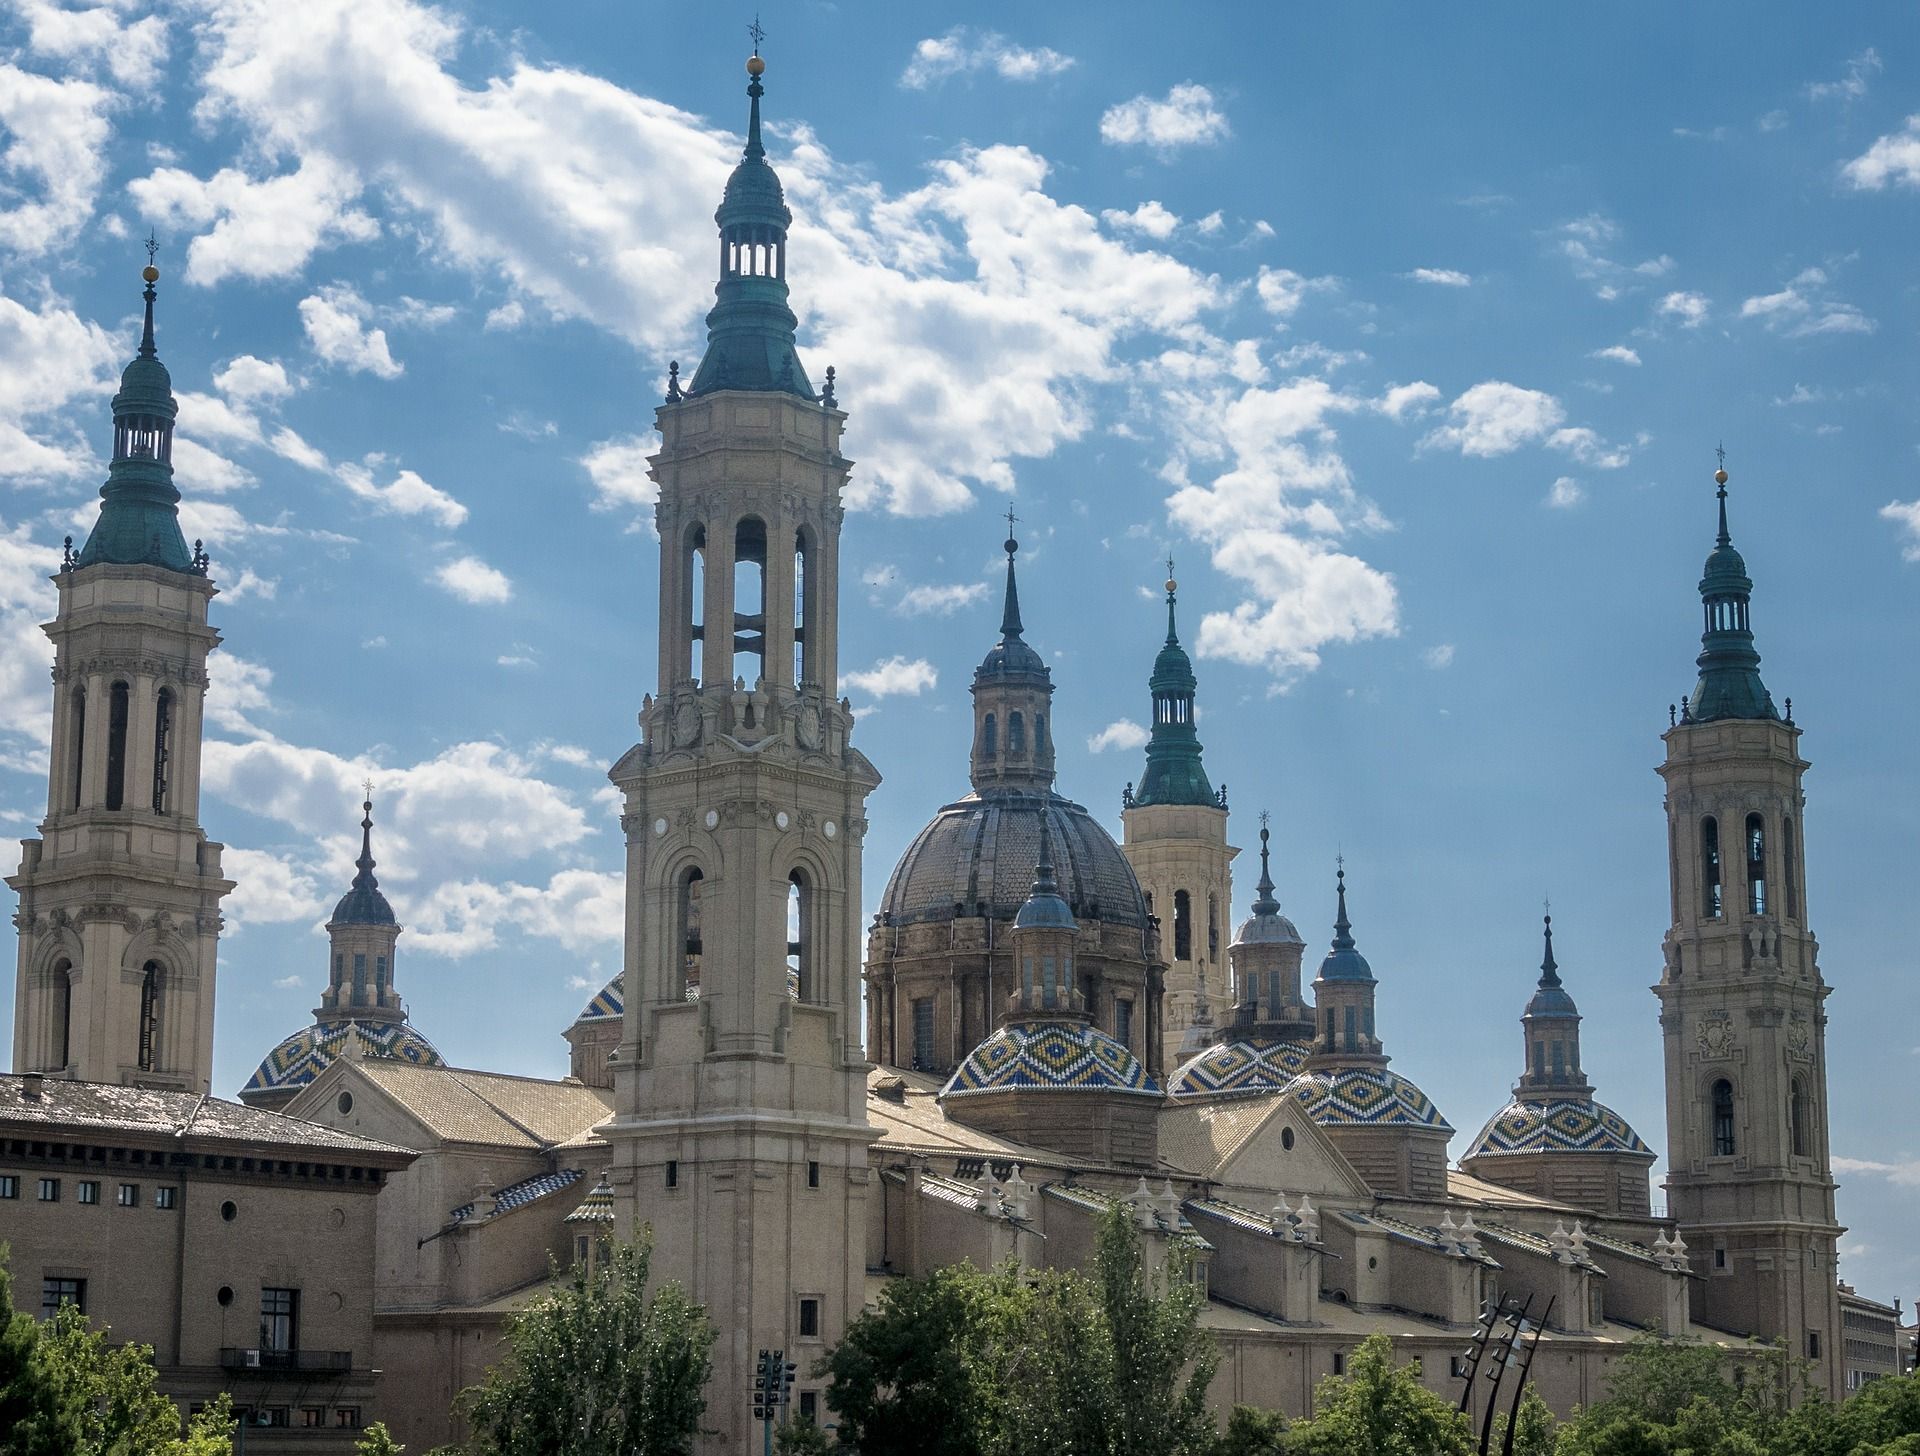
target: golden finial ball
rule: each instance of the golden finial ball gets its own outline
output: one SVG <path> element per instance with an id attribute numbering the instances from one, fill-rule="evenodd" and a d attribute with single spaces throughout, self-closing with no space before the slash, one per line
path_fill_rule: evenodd
<path id="1" fill-rule="evenodd" d="M 1170 594 L 1177 592 L 1177 582 L 1174 578 L 1170 577 L 1165 581 L 1165 590 Z"/>
<path id="2" fill-rule="evenodd" d="M 757 78 L 763 74 L 766 68 L 766 64 L 763 58 L 756 54 L 749 57 L 746 63 L 747 73 L 751 76 Z"/>
<path id="3" fill-rule="evenodd" d="M 160 271 L 150 263 L 142 271 L 142 277 L 145 282 L 152 284 L 160 278 Z"/>
<path id="4" fill-rule="evenodd" d="M 1717 470 L 1714 477 L 1717 483 L 1721 485 L 1725 485 L 1729 478 L 1728 473 L 1722 468 Z"/>

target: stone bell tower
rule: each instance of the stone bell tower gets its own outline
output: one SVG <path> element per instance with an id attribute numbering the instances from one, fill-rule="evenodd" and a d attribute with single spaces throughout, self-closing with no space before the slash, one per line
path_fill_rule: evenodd
<path id="1" fill-rule="evenodd" d="M 1836 1246 L 1839 1236 L 1829 1158 L 1824 1041 L 1827 994 L 1808 920 L 1804 876 L 1801 729 L 1778 712 L 1760 677 L 1749 617 L 1752 583 L 1727 529 L 1725 469 L 1718 471 L 1719 532 L 1699 586 L 1705 614 L 1698 682 L 1665 736 L 1672 926 L 1665 938 L 1660 997 L 1667 1083 L 1669 1203 L 1703 1279 L 1693 1305 L 1708 1325 L 1782 1340 L 1789 1357 L 1810 1362 L 1818 1389 L 1840 1396 Z"/>
<path id="2" fill-rule="evenodd" d="M 55 580 L 59 607 L 46 631 L 54 644 L 54 699 L 47 812 L 39 838 L 24 841 L 20 870 L 6 881 L 19 893 L 14 1070 L 205 1093 L 210 1090 L 216 953 L 222 897 L 234 886 L 221 875 L 221 845 L 208 840 L 197 819 L 207 655 L 220 639 L 206 618 L 212 587 L 204 554 L 188 548 L 179 526 L 170 450 L 177 407 L 154 341 L 155 267 L 144 269 L 145 322 L 141 344 L 113 400 L 114 450 L 98 519 L 78 555 L 69 547 Z"/>
<path id="3" fill-rule="evenodd" d="M 688 387 L 674 366 L 657 421 L 662 448 L 650 458 L 661 547 L 658 686 L 640 712 L 642 739 L 610 771 L 624 798 L 627 900 L 623 1036 L 613 1055 L 616 1117 L 605 1127 L 623 1219 L 652 1225 L 657 1275 L 679 1280 L 719 1330 L 705 1424 L 718 1433 L 706 1450 L 743 1450 L 749 1437 L 751 1377 L 759 1348 L 784 1348 L 804 1372 L 864 1303 L 869 1141 L 860 1017 L 863 804 L 880 777 L 850 742 L 852 714 L 837 692 L 838 550 L 847 472 L 831 375 L 816 396 L 798 356 L 784 270 L 790 214 L 761 142 L 762 59 L 750 58 L 748 143 L 718 209 L 720 274 L 706 355 Z"/>
<path id="4" fill-rule="evenodd" d="M 1123 798 L 1124 851 L 1159 922 L 1161 958 L 1166 962 L 1165 1025 L 1167 1039 L 1184 1057 L 1203 1048 L 1212 1035 L 1213 1006 L 1231 1006 L 1236 998 L 1227 976 L 1232 906 L 1231 862 L 1239 850 L 1227 843 L 1227 807 L 1224 787 L 1217 792 L 1207 779 L 1196 729 L 1195 700 L 1198 683 L 1176 631 L 1177 586 L 1169 559 L 1166 584 L 1167 632 L 1149 681 L 1154 707 L 1145 771 L 1136 789 L 1130 785 Z"/>

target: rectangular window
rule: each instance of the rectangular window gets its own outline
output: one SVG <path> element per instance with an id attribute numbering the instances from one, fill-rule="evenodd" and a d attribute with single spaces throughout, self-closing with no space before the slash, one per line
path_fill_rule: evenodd
<path id="1" fill-rule="evenodd" d="M 297 1321 L 299 1290 L 288 1288 L 262 1287 L 261 1296 L 259 1347 L 264 1351 L 287 1353 L 297 1350 Z"/>
<path id="2" fill-rule="evenodd" d="M 669 1188 L 677 1188 L 679 1181 L 677 1160 L 669 1160 L 665 1166 L 665 1186 Z"/>
<path id="3" fill-rule="evenodd" d="M 173 1209 L 176 1205 L 176 1199 L 177 1189 L 170 1187 L 160 1187 L 155 1189 L 154 1200 L 154 1208 L 164 1210 Z"/>
<path id="4" fill-rule="evenodd" d="M 820 1334 L 820 1300 L 816 1297 L 800 1297 L 798 1307 L 798 1333 L 803 1338 L 818 1339 Z"/>
<path id="5" fill-rule="evenodd" d="M 1117 1040 L 1126 1046 L 1131 1046 L 1132 1021 L 1133 1017 L 1133 1001 L 1126 999 L 1115 999 L 1115 1035 Z"/>
<path id="6" fill-rule="evenodd" d="M 43 1318 L 49 1318 L 58 1311 L 62 1304 L 71 1304 L 78 1312 L 85 1313 L 85 1279 L 48 1277 L 43 1280 L 43 1289 L 41 1311 Z"/>
<path id="7" fill-rule="evenodd" d="M 77 1185 L 78 1203 L 85 1205 L 94 1205 L 99 1203 L 99 1182 L 92 1180 L 82 1180 Z"/>
<path id="8" fill-rule="evenodd" d="M 140 1200 L 140 1185 L 131 1183 L 119 1183 L 117 1190 L 117 1205 L 123 1207 L 138 1207 Z"/>
<path id="9" fill-rule="evenodd" d="M 1451 1377 L 1457 1379 L 1467 1379 L 1467 1359 L 1463 1356 L 1456 1355 L 1450 1357 L 1449 1372 Z"/>
<path id="10" fill-rule="evenodd" d="M 1819 1330 L 1809 1329 L 1806 1337 L 1807 1351 L 1807 1359 L 1816 1360 L 1821 1357 L 1821 1336 Z"/>
<path id="11" fill-rule="evenodd" d="M 266 1407 L 256 1410 L 254 1424 L 257 1426 L 271 1428 L 289 1428 L 292 1424 L 290 1407 Z"/>
<path id="12" fill-rule="evenodd" d="M 1344 1008 L 1344 1032 L 1345 1050 L 1352 1052 L 1357 1050 L 1357 1008 L 1350 1005 Z"/>
<path id="13" fill-rule="evenodd" d="M 1333 1374 L 1337 1376 L 1345 1375 L 1346 1370 L 1346 1356 L 1344 1352 L 1335 1351 L 1332 1356 Z"/>
<path id="14" fill-rule="evenodd" d="M 929 1071 L 935 1067 L 934 1027 L 935 1004 L 932 998 L 917 998 L 911 1004 L 913 1042 L 913 1059 L 912 1066 L 914 1070 Z"/>
<path id="15" fill-rule="evenodd" d="M 301 1411 L 300 1425 L 304 1428 L 315 1428 L 324 1427 L 325 1423 L 326 1412 L 324 1407 L 304 1407 Z"/>
<path id="16" fill-rule="evenodd" d="M 1726 1248 L 1718 1245 L 1714 1250 L 1714 1266 L 1716 1270 L 1724 1270 L 1728 1268 L 1728 1257 Z"/>
<path id="17" fill-rule="evenodd" d="M 817 1391 L 808 1390 L 799 1393 L 799 1413 L 801 1420 L 817 1425 L 819 1403 Z"/>
<path id="18" fill-rule="evenodd" d="M 358 1407 L 337 1407 L 335 1411 L 335 1419 L 334 1424 L 336 1428 L 356 1429 L 360 1427 L 360 1411 Z"/>
<path id="19" fill-rule="evenodd" d="M 58 1202 L 60 1198 L 60 1180 L 56 1178 L 40 1178 L 38 1182 L 38 1189 L 37 1193 L 38 1201 L 47 1202 Z"/>
<path id="20" fill-rule="evenodd" d="M 1557 1079 L 1565 1076 L 1564 1042 L 1556 1040 L 1551 1043 L 1551 1059 L 1553 1076 Z"/>
<path id="21" fill-rule="evenodd" d="M 809 1161 L 807 1167 L 807 1187 L 816 1189 L 821 1186 L 821 1169 L 818 1161 Z"/>
<path id="22" fill-rule="evenodd" d="M 17 1200 L 19 1196 L 19 1178 L 14 1175 L 0 1175 L 0 1200 Z"/>

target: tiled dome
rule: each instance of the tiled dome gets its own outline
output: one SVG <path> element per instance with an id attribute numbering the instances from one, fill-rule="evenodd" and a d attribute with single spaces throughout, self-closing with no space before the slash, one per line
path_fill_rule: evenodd
<path id="1" fill-rule="evenodd" d="M 1412 1082 L 1382 1067 L 1354 1067 L 1302 1073 L 1286 1087 L 1304 1106 L 1317 1125 L 1418 1126 L 1453 1131 L 1431 1100 Z"/>
<path id="2" fill-rule="evenodd" d="M 426 1066 L 445 1065 L 438 1051 L 407 1022 L 371 1023 L 345 1021 L 306 1026 L 283 1040 L 268 1054 L 246 1085 L 245 1091 L 269 1091 L 299 1088 L 313 1081 L 342 1051 L 349 1034 L 357 1038 L 361 1056 L 399 1059 Z"/>
<path id="3" fill-rule="evenodd" d="M 1309 1043 L 1255 1033 L 1213 1045 L 1186 1061 L 1171 1075 L 1169 1093 L 1178 1098 L 1269 1093 L 1285 1088 L 1302 1072 L 1311 1050 Z"/>
<path id="4" fill-rule="evenodd" d="M 1600 1103 L 1585 1099 L 1564 1099 L 1544 1102 L 1513 1101 L 1487 1122 L 1473 1142 L 1467 1156 L 1518 1154 L 1546 1152 L 1655 1155 L 1622 1116 Z"/>
<path id="5" fill-rule="evenodd" d="M 1011 920 L 1027 900 L 1040 850 L 1042 816 L 1047 820 L 1059 892 L 1077 919 L 1145 928 L 1148 919 L 1144 896 L 1133 870 L 1112 837 L 1080 806 L 1058 795 L 992 789 L 944 806 L 901 856 L 883 895 L 880 912 L 884 923 L 895 925 L 947 921 L 976 914 Z"/>
<path id="6" fill-rule="evenodd" d="M 576 1019 L 576 1024 L 622 1018 L 624 1011 L 623 975 L 616 975 L 586 1005 Z"/>
<path id="7" fill-rule="evenodd" d="M 1087 1023 L 1043 1021 L 1010 1023 L 981 1042 L 958 1067 L 940 1095 L 941 1100 L 1006 1090 L 1119 1092 L 1158 1098 L 1162 1091 L 1140 1061 L 1123 1044 Z"/>

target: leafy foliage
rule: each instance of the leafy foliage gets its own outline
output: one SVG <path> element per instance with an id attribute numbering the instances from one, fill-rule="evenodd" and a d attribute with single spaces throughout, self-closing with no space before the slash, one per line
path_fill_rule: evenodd
<path id="1" fill-rule="evenodd" d="M 1237 1405 L 1232 1409 L 1226 1429 L 1214 1448 L 1214 1456 L 1286 1456 L 1286 1439 L 1289 1423 L 1280 1413 L 1246 1405 Z"/>
<path id="2" fill-rule="evenodd" d="M 576 1265 L 568 1285 L 534 1303 L 511 1320 L 507 1331 L 508 1357 L 468 1396 L 476 1451 L 497 1456 L 674 1456 L 691 1451 L 704 1411 L 714 1333 L 702 1309 L 671 1282 L 648 1295 L 651 1243 L 646 1235 L 633 1242 L 608 1244 L 591 1269 Z"/>
<path id="3" fill-rule="evenodd" d="M 357 1456 L 403 1456 L 404 1446 L 393 1438 L 384 1422 L 375 1421 L 369 1425 L 355 1447 Z"/>
<path id="4" fill-rule="evenodd" d="M 1466 1418 L 1451 1403 L 1422 1386 L 1411 1363 L 1395 1367 L 1390 1340 L 1382 1334 L 1366 1339 L 1349 1357 L 1346 1375 L 1326 1377 L 1316 1390 L 1314 1416 L 1289 1430 L 1285 1450 L 1292 1456 L 1470 1456 L 1478 1449 Z"/>

